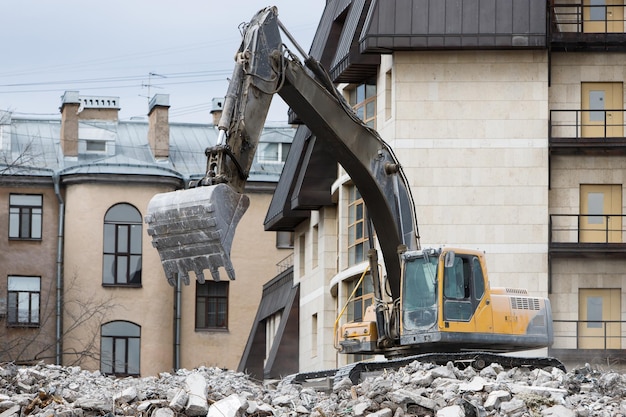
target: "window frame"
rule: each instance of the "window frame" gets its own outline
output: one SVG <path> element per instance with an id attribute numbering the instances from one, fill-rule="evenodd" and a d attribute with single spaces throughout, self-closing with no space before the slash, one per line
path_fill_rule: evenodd
<path id="1" fill-rule="evenodd" d="M 355 288 L 361 276 L 346 281 L 347 289 L 347 294 L 352 294 L 354 290 L 354 296 L 350 301 L 347 311 L 347 322 L 359 322 L 363 321 L 366 311 L 369 306 L 374 304 L 374 290 L 373 285 L 372 276 L 368 271 L 360 285 L 355 292 Z"/>
<path id="2" fill-rule="evenodd" d="M 101 325 L 100 330 L 100 370 L 104 375 L 127 376 L 140 376 L 141 354 L 141 326 L 133 322 L 121 320 L 107 322 Z M 124 359 L 122 363 L 123 369 L 118 372 L 117 355 L 122 352 Z M 110 350 L 105 351 L 109 346 L 106 346 L 110 340 Z"/>
<path id="3" fill-rule="evenodd" d="M 9 275 L 7 278 L 7 299 L 6 322 L 7 327 L 29 327 L 36 328 L 40 327 L 41 321 L 41 277 L 37 276 L 29 276 Z M 37 289 L 28 288 L 32 283 L 20 289 L 12 289 L 17 283 L 12 284 L 11 280 L 32 280 L 33 284 L 36 279 L 36 285 Z M 27 303 L 27 309 L 28 321 L 20 321 L 20 304 Z M 36 308 L 34 305 L 36 302 Z"/>
<path id="4" fill-rule="evenodd" d="M 367 260 L 367 254 L 368 230 L 366 222 L 366 207 L 363 199 L 356 186 L 353 185 L 348 188 L 348 204 L 347 208 L 348 212 L 347 235 L 347 240 L 348 266 L 352 266 L 358 264 Z"/>
<path id="5" fill-rule="evenodd" d="M 352 86 L 347 90 L 348 94 L 348 101 L 358 118 L 362 120 L 366 125 L 374 129 L 376 128 L 376 121 L 377 107 L 376 103 L 377 93 L 377 87 L 375 81 L 370 80 L 364 83 Z"/>
<path id="6" fill-rule="evenodd" d="M 142 275 L 143 225 L 140 211 L 130 203 L 119 203 L 110 207 L 104 216 L 103 229 L 103 255 L 102 278 L 102 287 L 142 287 Z M 126 210 L 130 209 L 134 210 L 132 219 L 124 220 L 117 218 L 116 209 Z M 119 264 L 124 259 L 125 266 Z M 107 271 L 110 267 L 111 272 L 107 275 Z M 124 271 L 123 278 L 119 272 Z"/>
<path id="7" fill-rule="evenodd" d="M 41 241 L 43 234 L 43 194 L 23 194 L 11 193 L 9 196 L 9 217 L 8 232 L 9 240 L 22 240 Z M 39 204 L 31 204 L 14 202 L 20 197 L 39 197 Z M 28 228 L 27 233 L 22 234 L 24 227 Z M 37 217 L 39 220 L 38 225 L 35 220 Z M 25 220 L 28 225 L 23 225 Z M 35 229 L 38 229 L 38 237 L 37 234 Z M 16 226 L 12 225 L 16 222 Z"/>
<path id="8" fill-rule="evenodd" d="M 257 162 L 262 163 L 266 163 L 283 164 L 286 160 L 291 144 L 292 143 L 278 142 L 260 142 L 257 149 Z M 276 157 L 274 158 L 267 158 L 267 152 L 262 148 L 267 147 L 271 145 L 276 145 L 277 149 L 275 153 Z"/>
<path id="9" fill-rule="evenodd" d="M 108 149 L 107 141 L 103 140 L 87 139 L 85 142 L 85 152 L 93 154 L 106 154 Z"/>
<path id="10" fill-rule="evenodd" d="M 195 318 L 194 325 L 196 331 L 228 331 L 229 307 L 229 298 L 230 288 L 229 281 L 214 281 L 208 280 L 201 284 L 196 281 L 195 306 Z M 211 293 L 210 286 L 215 286 L 217 289 L 216 293 Z M 214 316 L 212 320 L 211 315 Z"/>

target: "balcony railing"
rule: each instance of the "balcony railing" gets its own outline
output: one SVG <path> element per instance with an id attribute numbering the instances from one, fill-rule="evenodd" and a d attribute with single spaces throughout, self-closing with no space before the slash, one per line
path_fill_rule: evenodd
<path id="1" fill-rule="evenodd" d="M 605 152 L 609 151 L 621 153 L 626 153 L 626 142 L 625 129 L 626 110 L 622 109 L 606 110 L 551 110 L 549 121 L 549 136 L 551 153 L 591 152 L 598 151 Z"/>
<path id="2" fill-rule="evenodd" d="M 277 268 L 277 273 L 279 274 L 283 272 L 293 266 L 294 262 L 294 253 L 292 252 L 284 258 L 282 259 L 276 264 Z"/>
<path id="3" fill-rule="evenodd" d="M 561 2 L 557 0 L 552 7 L 552 14 L 553 32 L 562 33 L 614 33 L 620 29 L 622 33 L 625 21 L 623 12 L 616 10 L 619 7 L 623 8 L 625 6 L 595 5 L 584 5 L 579 3 Z"/>
<path id="4" fill-rule="evenodd" d="M 554 341 L 552 347 L 554 349 L 599 349 L 603 350 L 610 349 L 622 349 L 626 344 L 626 334 L 622 331 L 625 321 L 615 320 L 604 320 L 600 321 L 582 320 L 553 320 Z"/>
<path id="5" fill-rule="evenodd" d="M 626 241 L 626 232 L 624 219 L 625 215 L 617 214 L 552 214 L 550 217 L 550 243 L 621 243 Z"/>
<path id="6" fill-rule="evenodd" d="M 623 5 L 587 5 L 569 0 L 553 0 L 550 9 L 550 40 L 553 48 L 565 48 L 569 50 L 583 50 L 596 47 L 601 47 L 605 50 L 609 49 L 620 50 L 624 49 L 623 41 L 626 36 L 624 29 L 626 25 Z"/>
<path id="7" fill-rule="evenodd" d="M 622 109 L 606 110 L 551 110 L 549 122 L 550 132 L 550 138 L 589 139 L 599 139 L 620 138 L 624 137 L 625 116 L 626 110 Z"/>

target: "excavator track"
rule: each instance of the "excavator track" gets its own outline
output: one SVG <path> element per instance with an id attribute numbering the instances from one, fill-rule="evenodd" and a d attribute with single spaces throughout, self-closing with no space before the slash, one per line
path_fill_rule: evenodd
<path id="1" fill-rule="evenodd" d="M 458 367 L 472 366 L 476 369 L 482 369 L 492 363 L 497 363 L 508 369 L 518 367 L 539 368 L 552 367 L 557 368 L 565 372 L 566 368 L 558 359 L 550 357 L 529 357 L 509 356 L 488 352 L 462 352 L 458 353 L 428 353 L 409 356 L 390 360 L 370 362 L 366 361 L 350 364 L 337 369 L 300 373 L 288 376 L 282 380 L 286 383 L 303 384 L 313 381 L 318 381 L 317 387 L 331 388 L 347 378 L 354 384 L 361 382 L 366 376 L 379 373 L 388 370 L 397 370 L 415 361 L 424 362 L 442 365 L 452 362 Z M 320 379 L 323 383 L 319 384 Z"/>

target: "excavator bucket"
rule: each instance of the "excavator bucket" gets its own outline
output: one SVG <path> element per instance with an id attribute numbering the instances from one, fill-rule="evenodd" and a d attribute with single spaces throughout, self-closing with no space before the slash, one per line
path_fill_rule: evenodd
<path id="1" fill-rule="evenodd" d="M 229 256 L 237 224 L 249 206 L 249 199 L 246 195 L 238 193 L 225 183 L 159 194 L 155 195 L 149 202 L 145 221 L 148 225 L 147 233 L 152 237 L 152 243 L 159 253 L 164 270 L 169 283 L 174 286 L 178 276 L 189 286 L 189 271 L 193 271 L 199 283 L 205 282 L 204 271 L 208 269 L 213 279 L 218 281 L 220 277 L 219 268 L 223 267 L 231 280 L 235 278 L 235 272 Z"/>

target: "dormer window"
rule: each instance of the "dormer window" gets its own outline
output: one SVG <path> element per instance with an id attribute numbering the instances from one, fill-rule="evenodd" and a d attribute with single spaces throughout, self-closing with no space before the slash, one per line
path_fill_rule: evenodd
<path id="1" fill-rule="evenodd" d="M 110 156 L 115 155 L 115 144 L 117 136 L 117 121 L 98 120 L 79 121 L 78 144 L 78 154 L 102 154 Z"/>
<path id="2" fill-rule="evenodd" d="M 106 143 L 106 141 L 98 140 L 87 140 L 85 141 L 86 147 L 86 151 L 89 152 L 106 153 L 107 148 Z"/>
<path id="3" fill-rule="evenodd" d="M 266 163 L 271 162 L 281 163 L 285 162 L 290 147 L 290 143 L 259 143 L 257 152 L 257 156 L 258 162 L 262 163 Z"/>

